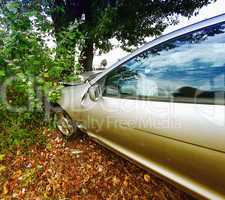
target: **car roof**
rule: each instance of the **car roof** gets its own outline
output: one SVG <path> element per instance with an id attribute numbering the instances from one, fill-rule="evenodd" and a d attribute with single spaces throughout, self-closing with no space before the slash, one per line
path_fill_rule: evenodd
<path id="1" fill-rule="evenodd" d="M 161 36 L 147 43 L 132 53 L 121 59 L 107 69 L 103 71 L 102 75 L 97 77 L 91 81 L 91 84 L 93 84 L 98 80 L 100 79 L 106 74 L 113 69 L 127 61 L 133 57 L 148 49 L 161 43 L 180 36 L 184 34 L 192 32 L 202 28 L 216 24 L 223 22 L 225 22 L 225 13 L 220 15 L 207 19 L 201 21 L 190 25 Z"/>

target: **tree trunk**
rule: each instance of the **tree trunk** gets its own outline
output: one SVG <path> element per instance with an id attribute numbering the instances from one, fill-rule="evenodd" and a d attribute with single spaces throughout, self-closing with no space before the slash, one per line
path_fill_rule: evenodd
<path id="1" fill-rule="evenodd" d="M 93 61 L 94 53 L 93 42 L 91 41 L 86 41 L 84 46 L 81 52 L 79 61 L 84 72 L 85 71 L 92 71 L 93 69 Z"/>

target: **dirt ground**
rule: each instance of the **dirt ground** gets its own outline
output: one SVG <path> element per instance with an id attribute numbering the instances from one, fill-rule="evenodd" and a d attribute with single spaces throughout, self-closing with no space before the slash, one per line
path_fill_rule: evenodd
<path id="1" fill-rule="evenodd" d="M 85 199 L 90 200 L 94 199 L 115 200 L 128 200 L 132 199 L 137 200 L 141 199 L 166 200 L 188 200 L 193 198 L 169 184 L 150 174 L 129 162 L 111 152 L 92 141 L 86 136 L 82 136 L 77 139 L 72 138 L 66 141 L 57 131 L 46 131 L 43 133 L 47 135 L 47 145 L 43 147 L 35 145 L 31 147 L 24 153 L 18 148 L 16 152 L 0 156 L 0 199 L 27 199 L 32 200 L 53 199 L 70 200 Z"/>

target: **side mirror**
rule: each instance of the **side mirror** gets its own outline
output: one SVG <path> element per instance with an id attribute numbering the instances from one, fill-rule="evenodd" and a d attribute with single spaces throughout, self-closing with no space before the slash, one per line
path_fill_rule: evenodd
<path id="1" fill-rule="evenodd" d="M 97 101 L 101 98 L 102 98 L 102 89 L 99 85 L 95 85 L 90 87 L 88 92 L 91 100 L 96 102 Z"/>

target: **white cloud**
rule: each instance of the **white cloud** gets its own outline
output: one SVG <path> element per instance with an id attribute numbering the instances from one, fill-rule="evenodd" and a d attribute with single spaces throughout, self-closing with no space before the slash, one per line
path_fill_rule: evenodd
<path id="1" fill-rule="evenodd" d="M 224 51 L 225 47 L 225 44 L 219 44 L 221 43 L 215 44 L 207 43 L 205 44 L 192 44 L 192 46 L 190 49 L 190 44 L 185 45 L 181 47 L 167 51 L 162 51 L 160 55 L 155 57 L 150 57 L 149 60 L 146 60 L 146 64 L 151 66 L 148 67 L 152 67 L 156 68 L 158 67 L 175 66 L 188 67 L 194 64 L 191 64 L 196 60 L 200 60 L 202 64 L 205 63 L 210 63 L 210 66 L 213 67 L 223 66 L 225 62 L 225 55 Z"/>

